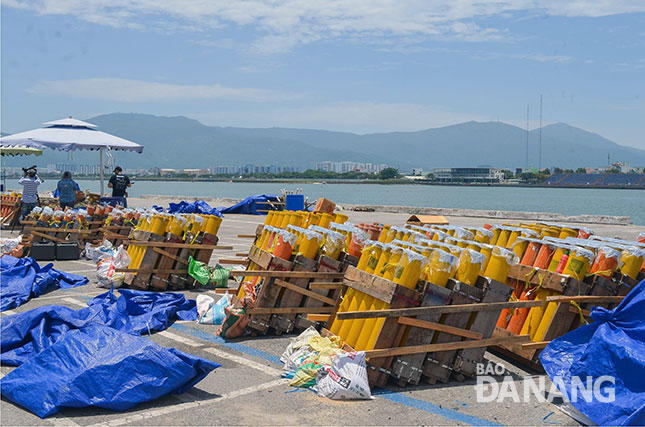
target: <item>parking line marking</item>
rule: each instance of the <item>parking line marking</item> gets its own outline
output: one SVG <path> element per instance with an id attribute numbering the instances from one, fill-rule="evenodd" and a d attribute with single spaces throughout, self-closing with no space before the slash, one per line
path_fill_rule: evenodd
<path id="1" fill-rule="evenodd" d="M 183 337 L 179 335 L 173 333 L 166 330 L 159 332 L 157 332 L 153 335 L 159 335 L 192 347 L 197 347 L 203 345 L 196 342 L 191 339 Z"/>
<path id="2" fill-rule="evenodd" d="M 174 413 L 189 409 L 207 405 L 221 401 L 228 400 L 246 395 L 270 388 L 286 384 L 290 380 L 286 379 L 281 379 L 245 388 L 208 399 L 200 400 L 192 400 L 177 404 L 143 412 L 125 417 L 93 425 L 94 426 L 110 427 L 128 424 L 139 424 L 144 420 Z"/>
<path id="3" fill-rule="evenodd" d="M 70 297 L 63 297 L 65 298 L 61 298 L 61 300 L 77 306 L 87 307 L 87 304 L 82 302 L 80 302 L 74 298 Z"/>
<path id="4" fill-rule="evenodd" d="M 254 369 L 258 370 L 268 375 L 275 376 L 280 376 L 282 372 L 277 369 L 262 364 L 243 357 L 232 354 L 213 347 L 209 347 L 204 349 L 204 351 L 212 354 L 218 357 L 230 360 L 234 362 L 245 366 Z"/>

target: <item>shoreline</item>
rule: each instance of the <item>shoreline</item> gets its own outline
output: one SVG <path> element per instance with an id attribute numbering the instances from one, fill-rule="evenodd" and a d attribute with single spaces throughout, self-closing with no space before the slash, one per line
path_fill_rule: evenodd
<path id="1" fill-rule="evenodd" d="M 569 216 L 557 213 L 516 211 L 484 210 L 449 208 L 441 208 L 410 206 L 383 205 L 347 204 L 340 203 L 336 204 L 344 210 L 359 212 L 374 212 L 408 214 L 439 215 L 458 217 L 504 220 L 539 221 L 584 224 L 594 224 L 628 226 L 633 226 L 631 218 L 627 216 L 597 215 L 586 214 Z M 183 196 L 182 200 L 189 202 L 200 200 L 204 201 L 213 207 L 230 206 L 243 200 L 243 198 L 208 198 L 192 196 Z M 127 199 L 134 206 L 139 201 L 155 201 L 151 204 L 165 204 L 178 201 L 178 196 L 143 194 L 139 197 Z"/>
<path id="2" fill-rule="evenodd" d="M 133 182 L 139 181 L 154 182 L 220 182 L 243 183 L 268 183 L 313 184 L 323 185 L 334 184 L 387 185 L 422 185 L 456 187 L 486 187 L 519 188 L 592 189 L 612 189 L 635 190 L 645 190 L 645 186 L 628 186 L 610 185 L 606 186 L 586 185 L 549 185 L 538 183 L 534 184 L 522 183 L 442 183 L 423 180 L 397 179 L 386 180 L 336 179 L 275 178 L 243 179 L 210 177 L 206 178 L 154 177 L 133 177 Z M 75 179 L 89 181 L 98 181 L 100 177 L 86 176 L 80 176 Z M 58 175 L 55 176 L 43 175 L 42 178 L 55 179 L 59 179 Z"/>

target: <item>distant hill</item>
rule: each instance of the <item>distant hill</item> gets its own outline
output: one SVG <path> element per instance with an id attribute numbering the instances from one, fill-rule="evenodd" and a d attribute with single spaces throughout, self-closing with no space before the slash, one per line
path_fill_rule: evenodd
<path id="1" fill-rule="evenodd" d="M 490 166 L 510 168 L 521 167 L 525 165 L 526 131 L 518 127 L 500 122 L 470 122 L 414 132 L 396 132 L 361 135 L 352 133 L 317 130 L 281 128 L 246 128 L 206 126 L 195 120 L 184 117 L 164 117 L 142 114 L 113 113 L 86 119 L 102 130 L 145 145 L 143 155 L 115 152 L 116 162 L 127 168 L 169 167 L 174 168 L 204 168 L 220 165 L 241 165 L 245 164 L 299 166 L 304 169 L 313 167 L 317 161 L 356 161 L 388 164 L 404 170 L 419 167 L 429 170 L 435 167 L 463 167 Z M 645 165 L 645 151 L 619 145 L 599 135 L 562 123 L 542 127 L 542 166 L 569 168 L 606 165 L 608 153 L 613 161 L 627 161 L 633 165 Z M 69 154 L 47 151 L 38 160 L 39 164 L 66 162 L 83 163 L 96 163 L 98 155 L 94 152 Z M 532 166 L 538 166 L 538 129 L 529 133 L 529 161 Z"/>

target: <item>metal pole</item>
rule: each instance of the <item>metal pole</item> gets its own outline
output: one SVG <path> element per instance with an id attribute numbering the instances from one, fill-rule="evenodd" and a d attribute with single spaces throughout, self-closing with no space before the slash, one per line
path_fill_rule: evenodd
<path id="1" fill-rule="evenodd" d="M 100 196 L 103 197 L 104 193 L 104 160 L 103 162 L 104 147 L 101 147 L 100 150 Z"/>

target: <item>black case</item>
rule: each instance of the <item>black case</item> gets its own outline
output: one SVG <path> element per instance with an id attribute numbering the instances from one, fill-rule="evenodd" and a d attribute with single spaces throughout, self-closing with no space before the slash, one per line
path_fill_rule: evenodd
<path id="1" fill-rule="evenodd" d="M 56 247 L 54 243 L 49 241 L 45 241 L 41 242 L 36 242 L 32 243 L 30 252 L 30 256 L 39 261 L 51 261 L 55 260 L 56 256 Z"/>
<path id="2" fill-rule="evenodd" d="M 56 260 L 78 260 L 80 256 L 80 252 L 78 243 L 72 242 L 68 243 L 56 243 Z"/>

